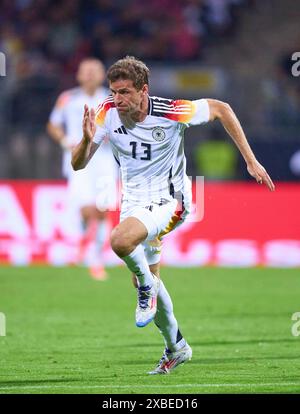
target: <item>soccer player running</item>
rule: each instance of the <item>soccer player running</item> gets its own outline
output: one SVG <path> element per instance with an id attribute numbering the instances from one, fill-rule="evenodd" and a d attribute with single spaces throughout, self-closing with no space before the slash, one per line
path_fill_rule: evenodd
<path id="1" fill-rule="evenodd" d="M 63 175 L 68 179 L 68 189 L 69 201 L 74 209 L 80 212 L 82 225 L 82 236 L 76 261 L 88 263 L 90 270 L 91 276 L 102 281 L 107 277 L 102 261 L 101 253 L 107 233 L 107 209 L 115 203 L 114 194 L 116 183 L 118 166 L 115 161 L 109 144 L 105 143 L 85 170 L 75 172 L 71 166 L 71 150 L 80 140 L 82 128 L 82 120 L 84 109 L 84 103 L 94 108 L 109 95 L 109 90 L 102 86 L 105 75 L 104 67 L 101 61 L 93 58 L 87 58 L 80 63 L 77 73 L 77 80 L 80 86 L 61 93 L 50 115 L 50 119 L 47 128 L 49 135 L 60 144 L 63 150 Z"/>
<path id="2" fill-rule="evenodd" d="M 163 335 L 166 347 L 162 357 L 157 366 L 150 374 L 165 374 L 192 358 L 192 350 L 180 332 L 177 321 L 174 315 L 172 301 L 164 284 L 159 277 L 161 238 L 184 221 L 191 202 L 191 184 L 186 175 L 186 162 L 183 145 L 184 131 L 187 127 L 204 123 L 218 119 L 236 144 L 245 160 L 248 171 L 259 183 L 264 183 L 273 192 L 274 184 L 264 168 L 256 159 L 249 145 L 239 122 L 230 106 L 223 102 L 211 99 L 187 100 L 173 100 L 149 96 L 148 76 L 150 71 L 145 64 L 133 57 L 128 56 L 113 64 L 109 69 L 107 75 L 112 96 L 105 99 L 96 111 L 85 106 L 83 122 L 83 136 L 81 141 L 72 151 L 72 165 L 75 170 L 84 168 L 105 138 L 109 136 L 113 152 L 120 164 L 123 188 L 123 195 L 120 219 L 120 224 L 113 229 L 111 236 L 111 246 L 115 253 L 122 259 L 133 274 L 133 279 L 137 288 L 138 300 L 136 311 L 136 325 L 143 328 L 153 320 Z"/>

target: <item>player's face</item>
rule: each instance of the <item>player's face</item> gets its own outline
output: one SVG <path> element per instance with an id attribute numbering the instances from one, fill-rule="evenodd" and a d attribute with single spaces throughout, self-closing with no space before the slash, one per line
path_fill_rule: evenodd
<path id="1" fill-rule="evenodd" d="M 137 90 L 134 86 L 132 80 L 125 80 L 121 79 L 114 82 L 110 83 L 110 87 L 113 98 L 117 109 L 120 114 L 125 115 L 132 114 L 140 111 L 143 100 L 148 94 L 148 85 L 145 84 L 141 90 Z"/>
<path id="2" fill-rule="evenodd" d="M 96 61 L 83 61 L 80 65 L 77 74 L 77 80 L 80 85 L 85 88 L 91 89 L 95 89 L 101 85 L 104 79 L 104 70 L 100 62 Z"/>

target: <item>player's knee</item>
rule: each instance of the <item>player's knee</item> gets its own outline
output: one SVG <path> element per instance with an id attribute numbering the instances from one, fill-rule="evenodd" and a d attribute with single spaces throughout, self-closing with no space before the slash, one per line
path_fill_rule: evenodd
<path id="1" fill-rule="evenodd" d="M 112 249 L 119 257 L 123 257 L 128 255 L 129 254 L 133 251 L 135 247 L 132 242 L 130 238 L 125 234 L 121 232 L 116 229 L 115 228 L 112 232 L 111 237 L 111 245 Z"/>

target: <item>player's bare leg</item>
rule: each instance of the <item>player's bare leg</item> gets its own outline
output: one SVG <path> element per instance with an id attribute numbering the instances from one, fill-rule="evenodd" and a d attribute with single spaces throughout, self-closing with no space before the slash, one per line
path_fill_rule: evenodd
<path id="1" fill-rule="evenodd" d="M 134 217 L 128 217 L 123 221 L 112 231 L 111 238 L 111 246 L 115 253 L 126 263 L 129 270 L 135 274 L 137 278 L 137 282 L 138 302 L 136 310 L 136 325 L 139 327 L 144 327 L 154 319 L 157 308 L 157 294 L 159 287 L 159 280 L 156 276 L 152 274 L 145 256 L 144 249 L 141 243 L 147 238 L 148 232 L 146 227 L 141 221 Z"/>
<path id="2" fill-rule="evenodd" d="M 81 208 L 81 215 L 83 222 L 85 225 L 85 231 L 81 239 L 79 249 L 79 260 L 83 261 L 88 247 L 91 243 L 95 243 L 95 251 L 94 256 L 90 263 L 90 273 L 93 278 L 99 280 L 104 280 L 107 278 L 107 274 L 105 270 L 102 262 L 101 255 L 102 250 L 106 237 L 107 211 L 100 211 L 94 206 L 86 206 Z"/>

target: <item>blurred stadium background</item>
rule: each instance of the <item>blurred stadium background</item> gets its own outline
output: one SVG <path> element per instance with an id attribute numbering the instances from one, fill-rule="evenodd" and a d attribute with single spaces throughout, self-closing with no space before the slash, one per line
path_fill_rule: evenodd
<path id="1" fill-rule="evenodd" d="M 203 0 L 154 0 L 146 4 L 136 0 L 61 0 L 23 0 L 7 1 L 3 0 L 0 12 L 0 51 L 6 55 L 6 75 L 0 78 L 0 261 L 21 264 L 45 260 L 53 264 L 65 264 L 71 261 L 72 247 L 76 241 L 76 220 L 66 208 L 64 186 L 61 175 L 61 148 L 47 136 L 45 125 L 56 98 L 61 91 L 75 85 L 75 72 L 80 61 L 86 56 L 95 56 L 104 61 L 106 67 L 120 57 L 130 53 L 145 60 L 151 69 L 151 95 L 187 98 L 212 97 L 229 102 L 239 117 L 254 151 L 277 185 L 277 193 L 271 194 L 251 182 L 242 159 L 219 123 L 191 128 L 186 137 L 187 166 L 189 176 L 205 176 L 204 220 L 194 226 L 190 224 L 177 235 L 178 264 L 270 265 L 300 266 L 299 180 L 300 172 L 300 78 L 291 76 L 292 54 L 300 49 L 300 5 L 292 0 Z M 116 259 L 107 247 L 107 263 L 116 263 Z M 165 263 L 174 263 L 173 257 L 165 256 Z M 171 235 L 168 243 L 175 246 Z M 118 218 L 112 214 L 113 223 Z"/>
<path id="2" fill-rule="evenodd" d="M 292 54 L 300 49 L 300 3 L 294 0 L 155 0 L 146 2 L 135 0 L 2 0 L 0 10 L 0 51 L 6 56 L 6 76 L 0 76 L 0 264 L 0 328 L 1 366 L 0 393 L 100 393 L 299 392 L 299 339 L 291 335 L 291 316 L 299 310 L 300 220 L 300 77 L 291 76 Z M 104 61 L 106 67 L 125 54 L 132 54 L 146 61 L 152 72 L 150 88 L 152 95 L 187 98 L 211 97 L 229 102 L 239 117 L 258 159 L 267 169 L 277 187 L 274 194 L 255 183 L 247 174 L 244 163 L 230 139 L 218 123 L 187 130 L 185 145 L 189 175 L 194 178 L 195 218 L 165 238 L 163 263 L 177 268 L 163 267 L 162 276 L 173 298 L 177 316 L 194 352 L 193 361 L 167 378 L 149 378 L 145 374 L 161 356 L 162 341 L 153 324 L 141 332 L 134 328 L 135 293 L 125 268 L 114 266 L 119 262 L 106 243 L 105 262 L 111 265 L 109 279 L 103 283 L 90 279 L 85 268 L 65 266 L 72 262 L 78 237 L 78 218 L 66 203 L 66 184 L 61 175 L 61 148 L 46 134 L 46 124 L 51 109 L 60 91 L 75 86 L 75 71 L 80 61 L 86 56 L 95 56 Z M 197 176 L 204 176 L 204 198 L 195 185 Z M 112 226 L 118 219 L 118 212 L 111 213 Z M 47 265 L 31 267 L 31 262 Z"/>

